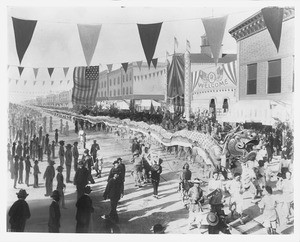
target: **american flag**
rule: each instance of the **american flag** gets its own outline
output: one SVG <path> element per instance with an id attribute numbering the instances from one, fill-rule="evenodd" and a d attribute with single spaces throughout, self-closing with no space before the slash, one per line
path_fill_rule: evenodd
<path id="1" fill-rule="evenodd" d="M 74 87 L 73 85 L 72 99 L 72 103 L 74 104 L 87 105 L 94 105 L 98 89 L 99 75 L 99 66 L 91 66 L 87 67 L 76 67 L 74 68 L 73 77 Z"/>

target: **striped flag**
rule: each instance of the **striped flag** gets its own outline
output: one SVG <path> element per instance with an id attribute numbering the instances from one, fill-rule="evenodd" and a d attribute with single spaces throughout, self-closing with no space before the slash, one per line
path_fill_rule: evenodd
<path id="1" fill-rule="evenodd" d="M 189 40 L 186 40 L 186 51 L 190 52 L 191 50 L 191 46 Z"/>
<path id="2" fill-rule="evenodd" d="M 99 66 L 92 66 L 88 67 L 75 67 L 74 70 L 73 75 L 73 79 L 74 85 L 72 95 L 72 103 L 74 104 L 89 105 L 94 105 L 98 89 L 99 75 Z"/>
<path id="3" fill-rule="evenodd" d="M 229 63 L 223 64 L 223 68 L 226 74 L 230 80 L 233 84 L 237 85 L 236 68 L 236 61 L 234 61 Z"/>
<path id="4" fill-rule="evenodd" d="M 179 44 L 178 41 L 176 37 L 174 37 L 174 53 L 176 53 L 176 49 L 177 49 Z"/>

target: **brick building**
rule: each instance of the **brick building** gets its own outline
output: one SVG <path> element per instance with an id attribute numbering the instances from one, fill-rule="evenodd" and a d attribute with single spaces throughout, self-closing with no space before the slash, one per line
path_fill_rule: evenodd
<path id="1" fill-rule="evenodd" d="M 261 11 L 248 18 L 229 30 L 229 32 L 237 42 L 238 81 L 238 102 L 232 110 L 228 113 L 226 121 L 239 122 L 260 122 L 264 124 L 270 125 L 274 123 L 273 117 L 277 117 L 283 121 L 291 120 L 294 86 L 294 61 L 295 19 L 294 8 L 284 8 L 281 38 L 280 45 L 278 52 L 265 25 Z"/>

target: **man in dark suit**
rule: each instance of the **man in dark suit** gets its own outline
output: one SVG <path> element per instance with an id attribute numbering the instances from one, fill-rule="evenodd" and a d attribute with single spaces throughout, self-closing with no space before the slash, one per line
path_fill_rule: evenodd
<path id="1" fill-rule="evenodd" d="M 119 220 L 117 212 L 117 206 L 119 199 L 120 201 L 122 190 L 122 181 L 119 176 L 120 176 L 120 172 L 116 171 L 113 175 L 113 179 L 112 177 L 108 182 L 103 196 L 105 200 L 108 198 L 110 199 L 111 207 L 110 213 L 109 214 L 109 218 L 113 220 L 113 221 L 117 223 L 119 222 Z"/>
<path id="2" fill-rule="evenodd" d="M 26 201 L 25 202 L 26 197 L 30 194 L 27 194 L 26 190 L 22 189 L 19 189 L 21 190 L 17 193 L 18 200 L 14 203 L 10 209 L 8 214 L 10 217 L 9 222 L 11 225 L 11 232 L 24 232 L 26 221 L 26 220 L 30 218 L 31 214 L 30 213 L 29 207 Z"/>
<path id="3" fill-rule="evenodd" d="M 59 233 L 60 223 L 60 218 L 61 216 L 59 204 L 60 197 L 59 192 L 58 190 L 54 190 L 51 196 L 54 199 L 49 207 L 49 213 L 48 228 L 50 233 Z"/>
<path id="4" fill-rule="evenodd" d="M 91 213 L 95 212 L 94 211 L 92 200 L 88 195 L 93 190 L 89 187 L 91 186 L 85 186 L 84 190 L 84 194 L 79 198 L 76 204 L 77 209 L 76 216 L 76 222 L 77 220 L 76 229 L 76 233 L 88 233 L 89 231 L 89 226 L 91 218 Z"/>

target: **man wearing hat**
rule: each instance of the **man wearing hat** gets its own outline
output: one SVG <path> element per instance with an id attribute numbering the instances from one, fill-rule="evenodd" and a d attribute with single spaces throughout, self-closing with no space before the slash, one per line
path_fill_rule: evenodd
<path id="1" fill-rule="evenodd" d="M 156 198 L 158 198 L 158 188 L 160 179 L 160 175 L 162 172 L 162 166 L 156 161 L 158 160 L 154 160 L 154 164 L 151 167 L 151 179 L 153 187 L 153 196 Z"/>
<path id="2" fill-rule="evenodd" d="M 113 220 L 113 221 L 117 223 L 119 222 L 119 218 L 117 212 L 117 205 L 121 197 L 122 193 L 122 182 L 119 176 L 120 176 L 120 172 L 116 171 L 113 175 L 113 178 L 110 179 L 107 184 L 105 191 L 103 195 L 104 200 L 106 200 L 108 198 L 110 199 L 111 207 L 109 215 L 109 218 Z"/>
<path id="3" fill-rule="evenodd" d="M 47 154 L 47 150 L 49 145 L 49 134 L 46 134 L 45 139 L 45 147 L 44 154 Z"/>
<path id="4" fill-rule="evenodd" d="M 89 195 L 92 190 L 90 187 L 91 186 L 85 186 L 84 190 L 84 194 L 79 198 L 76 204 L 77 209 L 76 216 L 76 222 L 77 220 L 76 229 L 76 233 L 88 233 L 89 231 L 89 226 L 91 218 L 91 213 L 95 212 L 94 211 L 92 200 L 89 196 Z"/>
<path id="5" fill-rule="evenodd" d="M 138 150 L 136 150 L 133 155 L 133 173 L 135 181 L 135 186 L 139 187 L 139 188 L 143 186 L 141 186 L 142 176 L 142 159 Z"/>
<path id="6" fill-rule="evenodd" d="M 89 154 L 89 150 L 87 149 L 86 148 L 82 157 L 82 160 L 85 165 L 85 166 L 88 170 L 89 172 L 90 177 L 91 175 L 91 173 L 93 165 L 93 160 L 91 156 Z"/>
<path id="7" fill-rule="evenodd" d="M 56 163 L 53 161 L 49 161 L 48 165 L 45 171 L 43 178 L 44 179 L 46 180 L 45 185 L 46 189 L 46 193 L 45 196 L 50 196 L 52 194 L 53 188 L 53 180 L 55 176 L 55 170 L 53 165 Z"/>
<path id="8" fill-rule="evenodd" d="M 122 194 L 124 194 L 124 184 L 125 180 L 126 168 L 124 163 L 123 162 L 122 158 L 119 157 L 117 160 L 119 163 L 119 167 L 118 167 L 120 171 L 120 178 L 122 182 Z"/>
<path id="9" fill-rule="evenodd" d="M 72 157 L 72 149 L 71 151 L 72 146 L 71 144 L 67 144 L 66 148 L 65 157 L 66 161 L 65 159 L 66 169 L 66 181 L 67 183 L 71 183 L 70 176 L 71 171 Z"/>
<path id="10" fill-rule="evenodd" d="M 152 230 L 154 234 L 164 234 L 165 232 L 166 227 L 165 227 L 160 224 L 155 224 L 151 230 Z"/>
<path id="11" fill-rule="evenodd" d="M 73 150 L 74 166 L 74 170 L 76 173 L 77 169 L 79 154 L 78 149 L 77 145 L 78 147 L 78 142 L 74 142 L 73 146 Z"/>
<path id="12" fill-rule="evenodd" d="M 63 167 L 62 166 L 58 166 L 56 170 L 58 171 L 56 178 L 57 180 L 57 191 L 59 192 L 60 198 L 60 203 L 62 206 L 62 208 L 65 208 L 64 190 L 66 187 L 66 185 L 64 183 L 64 178 L 62 173 L 63 169 Z"/>
<path id="13" fill-rule="evenodd" d="M 115 172 L 116 173 L 121 173 L 121 170 L 119 166 L 119 162 L 120 161 L 116 160 L 113 162 L 113 166 L 110 171 L 108 177 L 107 181 L 108 183 L 110 179 L 113 178 Z"/>
<path id="14" fill-rule="evenodd" d="M 26 201 L 25 200 L 28 195 L 26 191 L 27 190 L 21 189 L 20 190 L 17 194 L 18 200 L 13 204 L 8 213 L 9 217 L 10 217 L 9 222 L 11 226 L 11 232 L 24 232 L 26 221 L 31 216 L 29 207 Z"/>
<path id="15" fill-rule="evenodd" d="M 76 185 L 77 193 L 77 199 L 79 199 L 84 193 L 84 189 L 87 184 L 90 181 L 93 185 L 95 182 L 90 174 L 89 176 L 89 172 L 88 170 L 85 166 L 83 162 L 84 161 L 79 161 L 77 170 L 74 177 L 73 184 Z"/>
<path id="16" fill-rule="evenodd" d="M 29 188 L 29 178 L 30 170 L 32 167 L 30 160 L 30 156 L 28 154 L 25 161 L 25 173 L 26 171 L 25 179 L 25 183 Z"/>
<path id="17" fill-rule="evenodd" d="M 51 197 L 53 198 L 51 205 L 49 207 L 49 214 L 48 227 L 48 231 L 51 233 L 59 233 L 60 223 L 60 218 L 61 216 L 60 209 L 59 205 L 60 195 L 58 190 L 54 190 L 52 193 Z"/>
<path id="18" fill-rule="evenodd" d="M 100 150 L 100 147 L 96 140 L 92 141 L 94 142 L 91 147 L 90 151 L 91 155 L 93 157 L 93 161 L 95 164 L 97 156 L 97 151 Z"/>
<path id="19" fill-rule="evenodd" d="M 203 191 L 200 186 L 200 180 L 199 178 L 195 178 L 193 182 L 194 186 L 190 188 L 188 192 L 188 196 L 190 200 L 189 215 L 189 221 L 190 229 L 194 228 L 193 227 L 193 223 L 196 221 L 197 225 L 199 222 L 199 213 L 201 209 L 201 205 L 204 201 L 204 196 Z"/>
<path id="20" fill-rule="evenodd" d="M 62 166 L 64 166 L 65 160 L 65 151 L 64 144 L 65 146 L 65 141 L 61 140 L 60 142 L 59 140 L 59 146 L 60 144 L 58 154 L 61 167 Z"/>
<path id="21" fill-rule="evenodd" d="M 58 129 L 55 129 L 55 143 L 57 146 L 58 142 Z"/>
<path id="22" fill-rule="evenodd" d="M 16 190 L 16 185 L 18 180 L 19 166 L 19 157 L 20 156 L 16 155 L 14 157 L 15 162 L 14 163 L 14 187 Z"/>
<path id="23" fill-rule="evenodd" d="M 56 145 L 54 140 L 53 139 L 51 146 L 51 150 L 52 158 L 54 161 L 55 157 L 55 145 Z"/>

